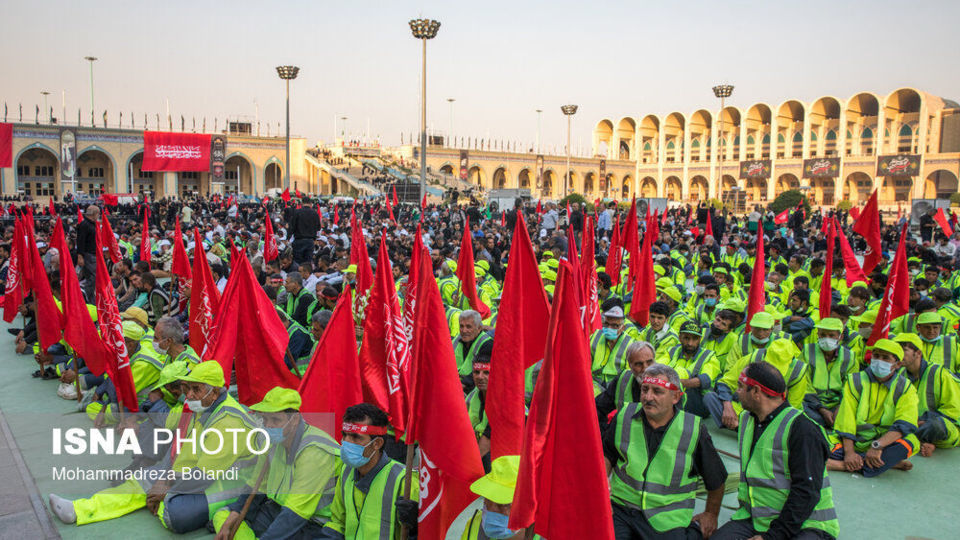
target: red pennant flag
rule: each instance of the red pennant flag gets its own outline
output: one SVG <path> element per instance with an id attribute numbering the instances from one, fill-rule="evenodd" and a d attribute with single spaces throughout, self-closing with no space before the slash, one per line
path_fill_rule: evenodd
<path id="1" fill-rule="evenodd" d="M 766 303 L 765 286 L 766 279 L 764 234 L 761 227 L 758 227 L 756 245 L 756 257 L 753 269 L 748 299 L 747 326 L 747 331 L 749 331 L 749 322 L 756 313 L 763 311 Z"/>
<path id="2" fill-rule="evenodd" d="M 585 322 L 586 310 L 585 299 L 582 294 L 583 290 L 583 281 L 579 257 L 577 253 L 577 246 L 573 228 L 568 226 L 566 230 L 567 236 L 567 251 L 566 258 L 571 263 L 574 282 L 577 288 L 578 299 L 581 307 L 581 312 Z"/>
<path id="3" fill-rule="evenodd" d="M 775 215 L 774 223 L 779 225 L 787 222 L 789 215 L 789 208 L 788 208 Z"/>
<path id="4" fill-rule="evenodd" d="M 953 235 L 953 230 L 946 216 L 943 207 L 937 209 L 934 219 L 940 226 L 946 236 L 949 237 Z"/>
<path id="5" fill-rule="evenodd" d="M 148 218 L 149 212 L 144 211 L 143 216 L 143 220 L 141 234 L 141 242 L 139 254 L 140 261 L 146 261 L 149 268 L 151 261 L 151 249 L 149 227 Z"/>
<path id="6" fill-rule="evenodd" d="M 7 277 L 2 301 L 3 311 L 3 320 L 8 323 L 12 322 L 17 315 L 19 307 L 23 302 L 24 293 L 22 280 L 25 254 L 23 226 L 20 217 L 16 217 L 14 227 L 14 236 L 11 243 L 11 252 L 9 260 Z"/>
<path id="7" fill-rule="evenodd" d="M 870 275 L 882 259 L 881 255 L 882 249 L 882 242 L 880 230 L 880 219 L 878 203 L 878 191 L 874 190 L 863 211 L 861 219 L 857 220 L 853 226 L 853 231 L 863 237 L 867 244 L 867 248 L 864 257 L 863 270 L 866 275 Z"/>
<path id="8" fill-rule="evenodd" d="M 213 338 L 215 320 L 219 312 L 220 300 L 220 295 L 212 276 L 212 273 L 205 255 L 201 236 L 198 229 L 194 229 L 194 242 L 195 242 L 189 312 L 189 334 L 190 346 L 203 358 Z"/>
<path id="9" fill-rule="evenodd" d="M 621 232 L 623 240 L 623 245 L 630 257 L 628 273 L 628 278 L 627 287 L 631 289 L 635 282 L 635 278 L 638 270 L 639 256 L 639 234 L 638 217 L 636 209 L 636 199 L 633 198 L 624 228 Z"/>
<path id="10" fill-rule="evenodd" d="M 385 205 L 388 212 L 388 216 L 390 220 L 394 223 L 396 223 L 396 219 L 395 219 L 389 196 L 385 196 Z"/>
<path id="11" fill-rule="evenodd" d="M 859 219 L 861 212 L 859 208 L 855 207 L 854 207 L 850 209 L 849 213 L 850 215 L 854 220 Z"/>
<path id="12" fill-rule="evenodd" d="M 275 259 L 279 256 L 278 246 L 275 234 L 273 229 L 272 220 L 268 212 L 264 219 L 264 225 L 265 229 L 264 238 L 264 261 L 269 262 Z"/>
<path id="13" fill-rule="evenodd" d="M 365 239 L 363 229 L 359 221 L 354 218 L 351 223 L 351 242 L 350 263 L 357 265 L 356 280 L 356 297 L 362 297 L 366 296 L 374 281 L 374 277 L 370 262 Z"/>
<path id="14" fill-rule="evenodd" d="M 542 213 L 542 208 L 541 201 L 539 198 L 537 202 L 536 212 L 538 215 Z"/>
<path id="15" fill-rule="evenodd" d="M 357 353 L 355 329 L 350 286 L 346 286 L 339 298 L 326 329 L 322 335 L 299 386 L 299 392 L 302 399 L 301 412 L 306 413 L 305 418 L 310 421 L 311 417 L 310 413 L 334 413 L 333 429 L 329 432 L 340 442 L 343 434 L 338 427 L 342 425 L 342 418 L 347 407 L 363 402 L 360 371 Z M 331 426 L 316 426 L 329 430 Z"/>
<path id="16" fill-rule="evenodd" d="M 421 200 L 421 209 L 422 209 L 426 208 L 427 204 L 426 194 L 425 192 Z"/>
<path id="17" fill-rule="evenodd" d="M 708 209 L 705 230 L 705 234 L 708 236 L 714 236 L 712 221 L 713 221 L 712 215 L 713 215 L 712 209 Z"/>
<path id="18" fill-rule="evenodd" d="M 385 231 L 381 231 L 381 241 L 378 254 L 377 271 L 367 304 L 363 325 L 363 335 L 359 355 L 359 360 L 364 401 L 375 404 L 388 413 L 398 441 L 405 430 L 408 411 L 410 351 L 392 272 L 386 241 Z"/>
<path id="19" fill-rule="evenodd" d="M 586 303 L 586 320 L 585 325 L 589 335 L 602 327 L 602 316 L 599 304 L 596 266 L 594 220 L 588 216 L 585 221 L 582 244 L 581 263 L 581 274 L 583 278 L 583 297 Z"/>
<path id="20" fill-rule="evenodd" d="M 534 524 L 534 531 L 545 538 L 558 539 L 577 538 L 610 539 L 614 537 L 608 484 L 605 469 L 598 423 L 594 417 L 583 413 L 590 410 L 594 403 L 589 364 L 590 351 L 582 330 L 569 262 L 561 261 L 554 304 L 551 313 L 544 359 L 531 404 L 529 418 L 526 424 L 518 477 L 508 527 L 519 530 Z M 577 475 L 568 474 L 576 469 Z"/>
<path id="21" fill-rule="evenodd" d="M 399 201 L 396 190 L 396 186 L 395 183 L 392 187 L 392 202 L 394 206 L 398 205 Z"/>
<path id="22" fill-rule="evenodd" d="M 570 206 L 569 201 L 566 204 L 566 213 L 568 221 L 568 223 L 572 216 L 572 215 Z"/>
<path id="23" fill-rule="evenodd" d="M 620 233 L 620 227 L 619 216 L 617 216 L 615 226 L 613 229 L 607 257 L 605 264 L 606 273 L 611 277 L 612 286 L 616 286 L 620 281 L 622 262 L 622 247 Z"/>
<path id="24" fill-rule="evenodd" d="M 192 277 L 190 262 L 183 244 L 183 238 L 179 216 L 177 216 L 175 224 L 173 253 L 172 257 L 171 272 L 175 275 L 189 281 Z"/>
<path id="25" fill-rule="evenodd" d="M 286 203 L 289 203 L 291 199 L 290 191 L 288 186 L 282 193 L 281 196 L 282 200 Z"/>
<path id="26" fill-rule="evenodd" d="M 901 228 L 897 250 L 890 268 L 890 273 L 877 318 L 870 336 L 867 341 L 867 346 L 872 347 L 879 340 L 888 336 L 891 321 L 909 312 L 909 296 L 910 282 L 905 244 L 909 222 L 904 222 Z"/>
<path id="27" fill-rule="evenodd" d="M 295 188 L 295 193 L 297 198 L 302 198 L 301 192 L 300 192 L 298 188 Z"/>
<path id="28" fill-rule="evenodd" d="M 102 244 L 108 248 L 107 250 L 110 258 L 113 264 L 117 263 L 121 260 L 122 256 L 116 237 L 114 235 L 109 219 L 109 213 L 105 210 L 104 210 L 99 231 L 99 233 Z"/>
<path id="29" fill-rule="evenodd" d="M 462 392 L 444 309 L 437 284 L 433 277 L 431 259 L 427 252 L 420 255 L 417 286 L 418 298 L 414 322 L 413 357 L 411 376 L 413 394 L 408 423 L 407 442 L 418 442 L 421 452 L 418 538 L 444 539 L 450 526 L 456 518 L 477 497 L 469 489 L 469 485 L 484 474 L 481 458 Z"/>
<path id="30" fill-rule="evenodd" d="M 247 406 L 260 402 L 268 391 L 277 386 L 296 389 L 300 381 L 286 366 L 283 359 L 288 345 L 289 336 L 272 303 L 256 279 L 247 258 L 239 255 L 233 263 L 234 267 L 217 316 L 211 345 L 203 359 L 221 363 L 226 379 L 230 379 L 231 372 L 235 369 L 239 401 Z"/>
<path id="31" fill-rule="evenodd" d="M 102 254 L 102 244 L 98 233 L 96 239 L 97 266 L 96 273 L 96 305 L 103 346 L 109 354 L 106 359 L 107 374 L 114 383 L 118 403 L 131 412 L 138 412 L 139 402 L 136 392 L 128 353 L 124 339 L 121 320 L 116 296 L 108 270 Z M 89 314 L 83 313 L 80 317 L 89 320 Z"/>
<path id="32" fill-rule="evenodd" d="M 506 227 L 506 221 L 505 210 L 503 210 L 501 216 L 501 221 L 500 223 L 501 227 Z"/>
<path id="33" fill-rule="evenodd" d="M 470 308 L 480 313 L 482 319 L 486 319 L 490 316 L 491 312 L 490 308 L 483 303 L 479 298 L 477 289 L 474 256 L 472 245 L 472 234 L 470 229 L 469 216 L 465 221 L 464 229 L 462 234 L 460 250 L 458 258 L 456 273 L 461 285 L 461 294 L 468 299 Z"/>
<path id="34" fill-rule="evenodd" d="M 52 217 L 58 216 L 54 205 L 53 198 L 54 197 L 50 197 L 48 200 L 48 214 Z M 79 204 L 78 206 L 78 212 L 79 210 Z"/>
<path id="35" fill-rule="evenodd" d="M 858 281 L 867 282 L 868 279 L 856 258 L 855 254 L 837 220 L 834 217 L 834 227 L 840 240 L 841 254 L 845 269 L 845 277 L 848 288 L 854 283 Z"/>
<path id="36" fill-rule="evenodd" d="M 233 194 L 231 194 L 228 198 L 226 205 L 228 209 L 232 207 L 235 203 L 235 199 Z"/>
<path id="37" fill-rule="evenodd" d="M 61 298 L 64 321 L 70 321 L 70 324 L 64 325 L 63 338 L 74 350 L 78 357 L 84 358 L 87 366 L 95 375 L 102 375 L 107 369 L 100 335 L 90 317 L 79 283 L 77 275 L 71 268 L 64 267 L 60 273 L 61 283 Z M 69 253 L 61 222 L 58 217 L 50 244 L 61 253 Z"/>
<path id="38" fill-rule="evenodd" d="M 522 213 L 518 211 L 509 254 L 510 263 L 506 270 L 501 301 L 497 319 L 497 335 L 493 345 L 491 366 L 486 399 L 486 412 L 491 428 L 491 453 L 493 459 L 506 455 L 519 455 L 523 439 L 525 378 L 523 371 L 542 359 L 546 338 L 550 307 L 541 279 L 532 245 Z"/>
<path id="39" fill-rule="evenodd" d="M 648 326 L 649 320 L 649 309 L 651 304 L 656 301 L 656 290 L 652 250 L 658 232 L 657 219 L 647 221 L 649 228 L 645 233 L 642 247 L 637 256 L 637 270 L 633 290 L 633 298 L 629 315 L 632 320 L 642 327 Z"/>
<path id="40" fill-rule="evenodd" d="M 830 317 L 832 300 L 832 279 L 834 258 L 835 240 L 834 218 L 825 218 L 825 223 L 827 228 L 826 237 L 827 243 L 826 264 L 822 278 L 819 294 L 819 313 L 821 319 Z"/>
<path id="41" fill-rule="evenodd" d="M 57 343 L 62 337 L 62 315 L 56 305 L 48 279 L 47 273 L 37 247 L 33 231 L 32 223 L 27 224 L 27 249 L 30 255 L 30 269 L 32 276 L 31 281 L 36 304 L 36 322 L 39 342 L 42 350 L 46 351 L 49 347 Z M 69 252 L 60 254 L 64 261 L 69 260 Z M 33 220 L 32 212 L 25 217 L 29 221 Z"/>
<path id="42" fill-rule="evenodd" d="M 83 220 L 84 219 L 83 212 L 79 205 L 78 204 L 77 211 L 77 224 L 79 225 Z M 52 200 L 51 202 L 51 209 L 52 207 Z"/>

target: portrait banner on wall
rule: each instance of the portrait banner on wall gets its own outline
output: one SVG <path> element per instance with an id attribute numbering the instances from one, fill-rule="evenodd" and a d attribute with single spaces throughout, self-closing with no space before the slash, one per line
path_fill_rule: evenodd
<path id="1" fill-rule="evenodd" d="M 226 135 L 214 135 L 211 139 L 210 162 L 210 170 L 212 177 L 211 182 L 224 182 L 225 176 Z"/>
<path id="2" fill-rule="evenodd" d="M 76 130 L 71 128 L 61 128 L 60 133 L 60 180 L 71 180 L 75 177 L 77 170 L 77 139 Z"/>
<path id="3" fill-rule="evenodd" d="M 461 180 L 466 181 L 468 180 L 468 172 L 469 158 L 468 151 L 462 149 L 460 152 L 459 176 Z"/>
<path id="4" fill-rule="evenodd" d="M 803 165 L 802 178 L 835 178 L 839 176 L 840 158 L 815 158 L 813 159 L 807 159 L 803 161 Z"/>
<path id="5" fill-rule="evenodd" d="M 749 161 L 741 161 L 740 166 L 739 179 L 746 179 L 763 178 L 767 179 L 771 177 L 772 169 L 772 160 L 751 160 Z"/>
<path id="6" fill-rule="evenodd" d="M 885 177 L 894 176 L 915 176 L 919 173 L 920 167 L 920 155 L 899 154 L 895 155 L 880 156 L 878 159 L 877 172 L 877 176 Z"/>

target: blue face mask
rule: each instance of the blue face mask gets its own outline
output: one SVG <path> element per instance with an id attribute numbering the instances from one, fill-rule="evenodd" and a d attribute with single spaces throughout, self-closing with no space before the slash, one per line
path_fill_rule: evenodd
<path id="1" fill-rule="evenodd" d="M 340 456 L 344 464 L 350 467 L 357 468 L 361 467 L 367 464 L 371 458 L 363 455 L 366 446 L 361 445 L 344 440 L 341 445 Z"/>
<path id="2" fill-rule="evenodd" d="M 881 379 L 885 378 L 892 373 L 892 364 L 885 361 L 876 360 L 870 363 L 870 368 L 875 376 Z"/>
<path id="3" fill-rule="evenodd" d="M 283 428 L 281 427 L 269 428 L 271 427 L 265 427 L 264 430 L 266 431 L 271 444 L 279 444 L 284 440 Z"/>
<path id="4" fill-rule="evenodd" d="M 712 307 L 716 306 L 717 302 L 717 298 L 711 298 L 705 298 L 704 301 L 706 306 L 708 307 Z"/>
<path id="5" fill-rule="evenodd" d="M 509 515 L 507 515 L 491 511 L 484 508 L 482 511 L 482 527 L 485 534 L 492 539 L 504 539 L 509 538 L 517 534 L 517 532 L 508 528 Z"/>
<path id="6" fill-rule="evenodd" d="M 612 341 L 618 339 L 618 330 L 616 329 L 603 327 L 602 331 L 605 338 Z"/>

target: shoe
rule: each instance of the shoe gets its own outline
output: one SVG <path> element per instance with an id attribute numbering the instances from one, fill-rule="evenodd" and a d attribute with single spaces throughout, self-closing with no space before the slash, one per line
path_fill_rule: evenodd
<path id="1" fill-rule="evenodd" d="M 76 512 L 73 505 L 73 501 L 64 498 L 51 493 L 49 496 L 49 506 L 54 515 L 63 522 L 68 524 L 72 524 L 76 522 Z"/>
<path id="2" fill-rule="evenodd" d="M 75 384 L 67 383 L 62 383 L 58 386 L 57 395 L 60 397 L 67 400 L 77 400 L 77 390 Z"/>
<path id="3" fill-rule="evenodd" d="M 89 390 L 84 392 L 78 405 L 78 412 L 85 412 L 87 406 L 93 402 L 96 396 L 96 392 L 93 390 Z"/>
<path id="4" fill-rule="evenodd" d="M 23 330 L 20 328 L 11 328 L 7 329 L 8 332 L 9 333 L 14 336 L 16 336 Z"/>
<path id="5" fill-rule="evenodd" d="M 55 370 L 51 367 L 46 367 L 43 372 L 41 378 L 44 380 L 59 379 L 59 375 L 56 374 Z"/>

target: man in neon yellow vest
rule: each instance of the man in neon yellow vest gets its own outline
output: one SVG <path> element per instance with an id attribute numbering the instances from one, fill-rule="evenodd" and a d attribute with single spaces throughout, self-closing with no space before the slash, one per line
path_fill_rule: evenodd
<path id="1" fill-rule="evenodd" d="M 828 429 L 833 429 L 836 411 L 841 399 L 844 387 L 848 378 L 859 370 L 858 362 L 852 351 L 840 344 L 844 326 L 839 318 L 829 317 L 821 320 L 816 324 L 817 342 L 805 344 L 802 348 L 803 361 L 808 367 L 809 383 L 803 406 L 808 417 Z"/>
<path id="2" fill-rule="evenodd" d="M 917 437 L 921 443 L 920 454 L 925 457 L 931 456 L 936 448 L 953 448 L 960 444 L 960 383 L 942 366 L 928 362 L 923 358 L 922 349 L 923 344 L 919 337 L 911 333 L 896 335 L 895 341 L 902 346 L 904 353 L 902 365 L 904 373 L 916 389 L 918 396 L 918 424 Z"/>
<path id="3" fill-rule="evenodd" d="M 259 476 L 261 467 L 268 467 L 258 493 L 241 495 L 236 501 L 219 510 L 212 520 L 219 537 L 226 536 L 227 531 L 235 531 L 234 539 L 241 540 L 253 540 L 257 538 L 314 538 L 322 534 L 322 528 L 330 516 L 330 506 L 339 469 L 339 446 L 331 436 L 322 430 L 305 422 L 299 413 L 301 398 L 296 390 L 276 386 L 266 394 L 261 402 L 251 406 L 251 410 L 260 414 L 271 443 L 271 452 L 260 456 L 256 475 L 251 475 L 251 481 Z M 254 497 L 242 522 L 240 513 L 249 497 Z"/>
<path id="4" fill-rule="evenodd" d="M 786 384 L 779 370 L 767 362 L 755 362 L 747 365 L 739 377 L 737 390 L 744 409 L 739 422 L 738 436 L 741 470 L 738 492 L 739 508 L 732 517 L 712 538 L 723 540 L 750 538 L 838 538 L 839 526 L 825 465 L 829 452 L 829 446 L 823 429 L 786 402 Z"/>
<path id="5" fill-rule="evenodd" d="M 591 369 L 594 381 L 603 386 L 612 383 L 627 367 L 627 348 L 634 340 L 624 330 L 624 309 L 618 304 L 603 312 L 602 321 L 602 328 L 594 332 L 590 339 L 591 356 L 592 360 Z"/>
<path id="6" fill-rule="evenodd" d="M 473 363 L 480 354 L 488 358 L 492 356 L 493 338 L 488 332 L 483 331 L 481 315 L 476 311 L 467 309 L 459 314 L 459 334 L 453 339 L 453 348 L 459 374 L 465 391 L 468 391 L 474 387 L 473 376 Z"/>
<path id="7" fill-rule="evenodd" d="M 960 343 L 955 333 L 943 335 L 943 319 L 937 312 L 925 312 L 918 315 L 916 324 L 917 332 L 924 345 L 923 350 L 924 357 L 928 362 L 941 365 L 950 371 L 957 373 L 960 369 Z"/>
<path id="8" fill-rule="evenodd" d="M 683 539 L 700 534 L 707 537 L 715 531 L 727 473 L 707 430 L 698 417 L 682 410 L 679 405 L 683 392 L 679 377 L 673 368 L 657 363 L 644 372 L 641 387 L 641 402 L 627 403 L 603 434 L 603 448 L 608 475 L 612 471 L 610 486 L 615 534 L 617 538 L 652 538 Z M 708 492 L 705 511 L 694 516 L 697 476 L 702 479 Z"/>
<path id="9" fill-rule="evenodd" d="M 411 488 L 411 499 L 404 499 L 404 466 L 388 457 L 384 451 L 389 422 L 386 413 L 374 405 L 365 403 L 348 407 L 343 415 L 341 457 L 344 467 L 336 483 L 330 521 L 324 527 L 324 539 L 398 539 L 401 525 L 405 525 L 415 534 L 417 527 L 418 482 L 414 479 Z"/>

